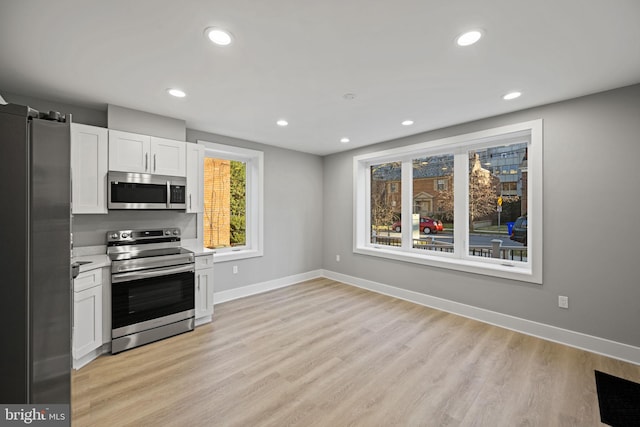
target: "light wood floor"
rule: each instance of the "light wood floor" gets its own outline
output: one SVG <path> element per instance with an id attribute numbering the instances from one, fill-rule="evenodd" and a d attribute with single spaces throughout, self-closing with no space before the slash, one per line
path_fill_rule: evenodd
<path id="1" fill-rule="evenodd" d="M 215 306 L 215 321 L 188 333 L 116 355 L 101 357 L 72 375 L 73 426 L 511 426 L 600 426 L 593 369 L 640 382 L 640 367 L 546 341 L 324 279 L 316 280 Z"/>

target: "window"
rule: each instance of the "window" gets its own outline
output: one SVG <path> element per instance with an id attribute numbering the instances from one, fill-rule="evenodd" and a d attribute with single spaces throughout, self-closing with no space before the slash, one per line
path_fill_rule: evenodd
<path id="1" fill-rule="evenodd" d="M 402 240 L 397 235 L 400 230 L 400 223 L 395 221 L 399 216 L 399 200 L 401 195 L 397 190 L 397 183 L 400 182 L 400 165 L 396 163 L 384 163 L 380 164 L 374 164 L 369 166 L 371 189 L 369 197 L 370 205 L 370 221 L 371 225 L 370 234 L 370 242 L 376 244 L 395 246 L 400 246 Z"/>
<path id="2" fill-rule="evenodd" d="M 436 181 L 435 190 L 440 191 L 444 191 L 448 190 L 448 188 L 449 180 L 445 179 L 437 179 Z"/>
<path id="3" fill-rule="evenodd" d="M 263 254 L 263 209 L 262 194 L 263 152 L 203 141 L 197 141 L 205 147 L 203 191 L 204 195 L 204 211 L 198 218 L 199 235 L 203 237 L 203 246 L 215 250 L 217 262 L 259 256 Z"/>
<path id="4" fill-rule="evenodd" d="M 537 120 L 354 157 L 354 252 L 452 269 L 538 283 L 542 281 L 542 120 Z M 527 238 L 511 239 L 510 233 L 517 218 L 528 217 Z M 400 190 L 393 194 L 392 187 Z"/>
<path id="5" fill-rule="evenodd" d="M 216 158 L 212 157 L 204 157 L 204 246 L 210 249 L 218 249 L 230 247 L 242 247 L 246 245 L 246 163 L 241 161 Z"/>
<path id="6" fill-rule="evenodd" d="M 508 194 L 515 193 L 517 190 L 517 182 L 501 182 L 502 189 L 502 193 L 510 193 Z"/>
<path id="7" fill-rule="evenodd" d="M 515 189 L 515 182 L 509 182 L 517 172 L 515 168 L 523 164 L 527 151 L 527 143 L 523 142 L 503 144 L 491 146 L 481 150 L 469 150 L 468 188 L 469 204 L 468 212 L 469 220 L 469 226 L 467 230 L 467 239 L 469 243 L 469 255 L 473 257 L 479 256 L 524 261 L 528 255 L 527 250 L 516 242 L 501 243 L 499 248 L 494 248 L 492 242 L 500 239 L 508 233 L 507 222 L 513 222 L 527 211 L 522 212 L 522 200 L 527 200 L 527 188 L 522 189 L 521 194 L 506 190 L 511 188 Z M 518 166 L 509 166 L 509 173 L 496 175 L 486 168 L 498 150 L 502 159 L 507 159 L 511 163 L 515 162 Z"/>
<path id="8" fill-rule="evenodd" d="M 453 250 L 453 216 L 454 200 L 453 187 L 454 157 L 451 153 L 446 155 L 428 156 L 412 159 L 412 191 L 414 199 L 414 208 L 412 214 L 412 245 L 414 249 L 420 249 L 432 251 L 449 252 Z M 434 238 L 435 234 L 439 234 L 438 238 Z M 446 223 L 447 230 L 443 229 Z"/>

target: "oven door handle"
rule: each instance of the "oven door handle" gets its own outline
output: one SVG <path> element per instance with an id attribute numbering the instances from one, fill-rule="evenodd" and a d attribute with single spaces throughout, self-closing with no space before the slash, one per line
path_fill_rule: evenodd
<path id="1" fill-rule="evenodd" d="M 174 274 L 186 272 L 195 272 L 194 264 L 186 264 L 181 266 L 157 268 L 150 270 L 145 270 L 130 272 L 113 274 L 111 278 L 112 283 L 118 283 L 132 281 L 142 279 L 162 276 L 170 274 Z"/>

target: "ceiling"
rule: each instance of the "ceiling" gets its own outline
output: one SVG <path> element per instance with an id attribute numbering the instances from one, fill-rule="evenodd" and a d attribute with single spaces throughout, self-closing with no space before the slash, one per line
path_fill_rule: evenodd
<path id="1" fill-rule="evenodd" d="M 640 0 L 591 1 L 577 0 L 447 0 L 182 0 L 1 1 L 0 8 L 0 91 L 105 109 L 107 103 L 186 120 L 187 127 L 311 153 L 324 155 L 447 126 L 640 82 Z M 213 26 L 223 27 L 233 33 L 233 43 L 227 47 L 215 46 L 204 35 L 204 29 Z M 483 38 L 473 46 L 459 48 L 454 41 L 461 32 L 478 28 L 484 32 Z M 176 86 L 188 93 L 185 98 L 170 97 L 165 90 Z M 513 89 L 523 92 L 521 97 L 508 102 L 501 97 Z M 289 121 L 287 128 L 275 125 L 280 118 Z M 400 125 L 406 118 L 415 121 L 412 126 Z M 348 136 L 349 144 L 339 141 Z"/>

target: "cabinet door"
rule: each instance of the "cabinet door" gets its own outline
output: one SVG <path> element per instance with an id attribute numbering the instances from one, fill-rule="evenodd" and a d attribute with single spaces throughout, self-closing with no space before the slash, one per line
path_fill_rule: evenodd
<path id="1" fill-rule="evenodd" d="M 186 177 L 186 143 L 182 141 L 178 141 L 155 137 L 150 137 L 151 146 L 150 171 L 154 174 Z"/>
<path id="2" fill-rule="evenodd" d="M 74 292 L 73 334 L 73 359 L 79 359 L 102 345 L 102 286 L 96 286 L 79 292 Z"/>
<path id="3" fill-rule="evenodd" d="M 195 311 L 196 309 L 195 318 L 198 319 L 207 316 L 211 316 L 214 310 L 213 289 L 213 268 L 208 268 L 196 271 L 195 292 Z"/>
<path id="4" fill-rule="evenodd" d="M 107 214 L 106 194 L 108 161 L 108 130 L 104 128 L 72 123 L 71 128 L 71 159 L 72 193 L 72 214 Z"/>
<path id="5" fill-rule="evenodd" d="M 197 144 L 187 143 L 187 189 L 187 204 L 186 213 L 200 213 L 204 212 L 204 196 L 203 191 L 204 181 L 204 146 Z"/>
<path id="6" fill-rule="evenodd" d="M 116 171 L 140 173 L 150 173 L 150 138 L 149 136 L 113 130 L 109 130 L 109 170 Z"/>

